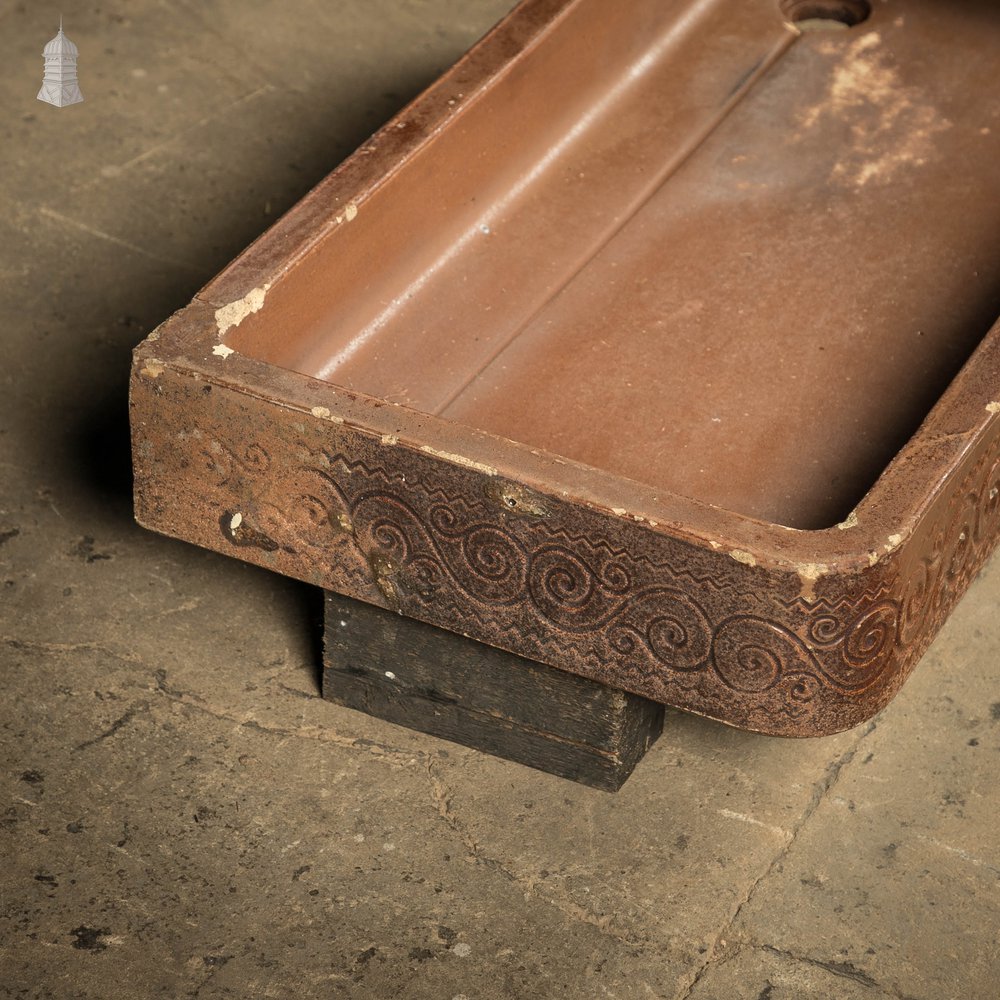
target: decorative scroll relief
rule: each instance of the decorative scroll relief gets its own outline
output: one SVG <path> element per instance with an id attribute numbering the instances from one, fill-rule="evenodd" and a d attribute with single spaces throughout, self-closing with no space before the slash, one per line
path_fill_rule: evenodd
<path id="1" fill-rule="evenodd" d="M 997 542 L 1000 531 L 1000 439 L 973 464 L 964 477 L 962 483 L 926 530 L 925 554 L 901 583 L 901 606 L 900 643 L 906 646 L 916 646 L 932 635 L 969 584 Z"/>
<path id="2" fill-rule="evenodd" d="M 888 664 L 887 656 L 898 642 L 899 618 L 899 602 L 884 596 L 866 594 L 859 602 L 842 601 L 834 608 L 817 604 L 817 612 L 812 616 L 805 631 L 809 642 L 815 650 L 829 651 L 830 655 L 822 657 L 821 671 L 832 685 L 846 691 L 861 691 L 870 684 L 875 670 L 884 669 Z M 878 594 L 886 593 L 882 587 Z"/>
<path id="3" fill-rule="evenodd" d="M 446 623 L 461 615 L 477 623 L 484 638 L 509 637 L 529 655 L 571 657 L 609 678 L 639 675 L 664 692 L 672 686 L 717 699 L 727 690 L 765 711 L 798 720 L 811 713 L 816 696 L 824 689 L 847 698 L 859 697 L 893 667 L 909 659 L 914 643 L 934 629 L 983 560 L 1000 527 L 1000 458 L 996 447 L 965 475 L 962 487 L 929 527 L 930 553 L 903 582 L 898 578 L 838 600 L 791 601 L 777 621 L 720 573 L 708 555 L 703 564 L 663 559 L 663 550 L 633 552 L 578 528 L 572 531 L 552 517 L 505 516 L 476 474 L 457 468 L 428 484 L 420 475 L 389 470 L 378 464 L 304 449 L 303 464 L 275 478 L 270 457 L 259 444 L 234 449 L 213 441 L 205 443 L 205 456 L 223 488 L 252 483 L 259 535 L 310 563 L 343 566 L 338 552 L 353 552 L 347 578 L 375 580 L 390 602 L 421 605 L 428 619 Z"/>
<path id="4" fill-rule="evenodd" d="M 328 456 L 329 469 L 304 469 L 290 506 L 307 513 L 284 519 L 308 530 L 312 545 L 323 545 L 319 535 L 347 522 L 356 548 L 392 585 L 392 598 L 416 602 L 450 620 L 457 608 L 464 608 L 494 636 L 515 631 L 543 650 L 558 643 L 610 675 L 631 673 L 674 680 L 687 689 L 700 678 L 753 699 L 780 692 L 788 714 L 799 717 L 822 686 L 848 694 L 870 685 L 886 663 L 885 648 L 894 641 L 898 615 L 889 601 L 857 611 L 849 620 L 819 616 L 802 635 L 784 623 L 749 614 L 732 614 L 734 598 L 703 582 L 693 585 L 698 573 L 615 548 L 608 540 L 570 533 L 552 519 L 502 518 L 486 493 L 433 490 L 409 473 L 404 487 L 388 469 L 335 455 Z"/>

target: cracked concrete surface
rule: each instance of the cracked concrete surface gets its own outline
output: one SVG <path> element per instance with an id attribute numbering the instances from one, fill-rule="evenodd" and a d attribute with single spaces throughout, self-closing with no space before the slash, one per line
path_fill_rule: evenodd
<path id="1" fill-rule="evenodd" d="M 362 4 L 136 3 L 62 6 L 67 32 L 79 46 L 84 104 L 59 110 L 35 101 L 52 18 L 41 5 L 13 5 L 0 12 L 3 154 L 0 182 L 0 301 L 4 354 L 0 377 L 0 774 L 0 996 L 24 998 L 270 997 L 543 998 L 994 998 L 1000 962 L 999 632 L 1000 560 L 989 564 L 896 702 L 871 725 L 819 742 L 773 741 L 670 713 L 664 735 L 619 795 L 600 793 L 378 722 L 317 699 L 317 596 L 299 584 L 140 530 L 131 521 L 126 395 L 129 349 L 503 13 L 506 0 L 376 0 Z"/>

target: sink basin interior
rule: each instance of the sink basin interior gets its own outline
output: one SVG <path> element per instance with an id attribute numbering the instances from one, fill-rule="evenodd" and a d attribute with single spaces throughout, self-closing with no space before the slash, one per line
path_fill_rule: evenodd
<path id="1" fill-rule="evenodd" d="M 453 116 L 377 187 L 340 214 L 326 237 L 268 292 L 265 307 L 228 332 L 225 342 L 245 355 L 474 427 L 754 518 L 799 528 L 823 528 L 843 519 L 911 435 L 1000 313 L 1000 101 L 1000 13 L 987 3 L 885 2 L 853 28 L 796 33 L 775 0 L 628 0 L 611 17 L 601 0 L 577 0 L 496 78 L 476 93 L 442 90 Z M 846 7 L 816 0 L 802 26 L 815 27 L 815 14 Z M 404 113 L 392 128 L 421 128 Z"/>

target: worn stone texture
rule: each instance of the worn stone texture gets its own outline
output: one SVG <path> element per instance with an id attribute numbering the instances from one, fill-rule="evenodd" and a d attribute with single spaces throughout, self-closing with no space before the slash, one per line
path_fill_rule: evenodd
<path id="1" fill-rule="evenodd" d="M 504 12 L 502 0 L 302 4 L 160 4 L 139 0 L 126 6 L 63 5 L 66 30 L 79 47 L 83 104 L 59 110 L 36 101 L 43 45 L 56 28 L 42 6 L 22 4 L 0 13 L 6 55 L 0 66 L 0 330 L 0 781 L 0 997 L 232 997 L 583 998 L 993 998 L 1000 964 L 1000 845 L 998 834 L 1000 561 L 989 563 L 897 700 L 870 725 L 829 739 L 795 742 L 757 737 L 677 714 L 622 792 L 612 797 L 367 718 L 318 699 L 318 594 L 275 575 L 143 531 L 132 524 L 125 392 L 131 347 Z"/>

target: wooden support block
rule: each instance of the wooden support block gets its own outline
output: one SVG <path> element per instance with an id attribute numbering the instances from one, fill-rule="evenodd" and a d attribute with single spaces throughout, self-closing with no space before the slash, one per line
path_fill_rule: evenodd
<path id="1" fill-rule="evenodd" d="M 324 653 L 323 698 L 398 724 L 604 790 L 618 790 L 662 730 L 664 706 L 640 697 L 540 664 L 383 609 L 327 592 Z"/>

